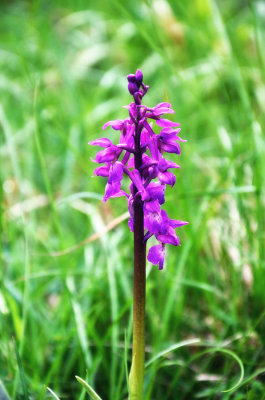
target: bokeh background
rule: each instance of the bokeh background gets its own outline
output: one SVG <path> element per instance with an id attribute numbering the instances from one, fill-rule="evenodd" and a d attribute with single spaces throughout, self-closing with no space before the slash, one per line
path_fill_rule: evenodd
<path id="1" fill-rule="evenodd" d="M 125 199 L 113 199 L 103 204 L 104 178 L 91 178 L 95 165 L 89 160 L 97 151 L 86 143 L 102 135 L 102 125 L 110 119 L 125 118 L 127 110 L 121 107 L 131 101 L 127 88 L 126 75 L 140 68 L 144 74 L 144 82 L 151 86 L 144 102 L 149 106 L 168 100 L 176 111 L 173 120 L 181 123 L 182 135 L 189 142 L 182 144 L 182 156 L 176 160 L 181 166 L 174 189 L 167 189 L 166 209 L 170 217 L 190 221 L 189 225 L 178 230 L 182 247 L 168 246 L 165 270 L 147 265 L 147 337 L 146 360 L 156 359 L 146 367 L 145 400 L 224 399 L 265 399 L 265 320 L 264 205 L 265 148 L 264 137 L 265 85 L 265 55 L 264 51 L 265 5 L 263 1 L 223 0 L 176 0 L 132 1 L 112 0 L 0 1 L 0 197 L 1 201 L 0 388 L 2 399 L 49 399 L 55 396 L 46 390 L 46 384 L 62 399 L 82 400 L 86 396 L 74 375 L 79 375 L 92 385 L 103 399 L 119 400 L 127 398 L 126 367 L 130 365 L 130 351 L 132 320 L 132 255 L 133 239 L 127 225 L 127 207 Z M 237 384 L 244 369 L 244 376 L 236 389 L 226 393 L 221 392 Z M 104 134 L 115 141 L 116 133 L 109 128 Z M 184 346 L 185 342 L 194 340 L 194 344 Z"/>

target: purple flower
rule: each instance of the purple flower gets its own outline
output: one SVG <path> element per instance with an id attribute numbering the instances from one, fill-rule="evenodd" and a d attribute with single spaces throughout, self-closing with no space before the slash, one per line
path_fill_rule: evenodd
<path id="1" fill-rule="evenodd" d="M 107 122 L 103 126 L 103 130 L 110 126 L 116 131 L 120 131 L 120 137 L 115 145 L 106 137 L 89 142 L 90 145 L 103 147 L 96 155 L 94 162 L 101 164 L 94 172 L 93 176 L 97 175 L 108 178 L 105 191 L 104 202 L 112 197 L 127 196 L 128 208 L 130 216 L 128 224 L 131 231 L 134 231 L 134 210 L 137 205 L 141 205 L 144 215 L 145 242 L 153 235 L 159 243 L 151 247 L 146 258 L 155 265 L 159 264 L 159 269 L 163 269 L 165 254 L 165 244 L 179 245 L 180 241 L 174 230 L 188 223 L 168 218 L 166 211 L 160 208 L 165 202 L 165 193 L 166 185 L 173 187 L 176 181 L 175 174 L 170 170 L 181 168 L 175 162 L 168 160 L 163 156 L 167 153 L 181 154 L 179 142 L 186 142 L 178 136 L 180 131 L 179 124 L 163 117 L 164 114 L 174 114 L 170 103 L 164 102 L 160 103 L 154 107 L 150 108 L 141 104 L 143 98 L 147 92 L 149 87 L 144 84 L 142 72 L 138 69 L 135 74 L 127 75 L 129 93 L 133 96 L 134 101 L 127 107 L 130 116 L 123 120 L 119 119 Z M 131 182 L 128 194 L 121 189 L 122 179 L 126 174 Z M 154 132 L 152 119 L 161 129 L 160 133 Z"/>
<path id="2" fill-rule="evenodd" d="M 157 141 L 157 145 L 160 151 L 162 152 L 164 151 L 165 152 L 178 154 L 180 155 L 181 153 L 180 146 L 177 142 L 175 138 L 175 135 L 169 134 L 161 134 L 156 137 Z"/>
<path id="3" fill-rule="evenodd" d="M 172 130 L 172 128 L 163 128 L 160 133 L 160 137 L 164 137 L 164 138 L 168 137 L 168 139 L 170 134 L 170 138 L 176 140 L 183 142 L 186 142 L 186 140 L 182 139 L 177 135 L 180 131 L 181 129 L 179 128 L 175 130 Z"/>
<path id="4" fill-rule="evenodd" d="M 105 192 L 104 201 L 107 201 L 107 199 L 116 195 L 120 192 L 121 185 L 121 181 L 123 176 L 123 164 L 120 162 L 116 162 L 110 165 L 109 176 Z"/>
<path id="5" fill-rule="evenodd" d="M 163 223 L 163 219 L 161 214 L 160 205 L 158 200 L 154 200 L 152 201 L 144 202 L 144 225 L 147 230 L 151 233 L 153 234 L 157 234 L 160 232 L 162 223 Z"/>

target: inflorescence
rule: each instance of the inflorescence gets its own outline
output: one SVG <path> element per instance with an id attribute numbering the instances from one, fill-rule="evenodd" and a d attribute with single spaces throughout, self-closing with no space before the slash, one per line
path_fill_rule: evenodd
<path id="1" fill-rule="evenodd" d="M 179 124 L 160 117 L 164 114 L 174 113 L 169 103 L 160 103 L 153 108 L 142 105 L 141 102 L 149 87 L 144 84 L 142 72 L 138 69 L 135 75 L 131 74 L 127 76 L 128 82 L 128 90 L 135 100 L 129 106 L 125 106 L 129 112 L 129 117 L 124 120 L 116 120 L 105 123 L 103 129 L 110 126 L 115 130 L 121 132 L 119 143 L 115 145 L 107 138 L 96 139 L 88 144 L 104 147 L 96 155 L 94 162 L 102 164 L 100 167 L 96 168 L 93 175 L 108 177 L 104 198 L 105 202 L 111 197 L 126 196 L 130 215 L 129 224 L 130 230 L 134 231 L 134 202 L 140 202 L 143 206 L 145 235 L 143 240 L 147 241 L 153 234 L 159 243 L 150 248 L 147 259 L 155 265 L 159 264 L 159 269 L 163 268 L 165 253 L 165 244 L 180 245 L 179 239 L 174 230 L 188 222 L 169 219 L 165 210 L 161 209 L 161 205 L 165 203 L 165 191 L 166 185 L 173 187 L 176 181 L 176 177 L 169 169 L 180 168 L 175 162 L 167 160 L 163 157 L 164 153 L 174 153 L 180 155 L 181 152 L 179 142 L 186 142 L 178 136 L 180 131 Z M 121 189 L 121 184 L 124 174 L 131 179 L 130 194 Z M 152 119 L 161 129 L 160 133 L 156 134 L 153 129 L 153 122 L 147 122 Z"/>

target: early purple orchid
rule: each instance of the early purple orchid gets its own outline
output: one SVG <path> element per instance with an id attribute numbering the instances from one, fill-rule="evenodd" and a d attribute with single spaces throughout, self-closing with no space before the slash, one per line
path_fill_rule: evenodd
<path id="1" fill-rule="evenodd" d="M 141 105 L 142 99 L 147 92 L 148 88 L 143 82 L 143 73 L 138 69 L 135 74 L 128 75 L 128 90 L 135 100 L 129 106 L 125 106 L 129 112 L 129 117 L 124 120 L 116 120 L 105 123 L 103 129 L 110 126 L 116 131 L 121 131 L 119 143 L 114 145 L 108 138 L 102 138 L 93 141 L 89 144 L 103 147 L 92 161 L 102 164 L 94 170 L 94 175 L 108 177 L 104 198 L 105 202 L 111 197 L 126 196 L 130 216 L 128 224 L 130 229 L 134 234 L 134 278 L 133 301 L 133 340 L 132 363 L 129 379 L 130 400 L 143 400 L 144 365 L 145 351 L 145 309 L 146 287 L 146 242 L 154 235 L 158 243 L 150 248 L 147 258 L 151 263 L 163 269 L 165 254 L 165 244 L 171 244 L 177 246 L 181 243 L 174 230 L 188 222 L 169 219 L 165 210 L 161 209 L 161 205 L 165 203 L 165 193 L 166 185 L 174 187 L 176 178 L 171 169 L 181 168 L 174 162 L 168 160 L 164 157 L 166 153 L 181 154 L 179 142 L 186 142 L 178 136 L 180 131 L 179 124 L 161 117 L 165 114 L 172 114 L 171 104 L 164 102 L 152 108 Z M 131 181 L 128 192 L 122 189 L 122 180 L 126 174 Z M 158 135 L 153 128 L 153 121 L 157 126 L 162 128 Z"/>
<path id="2" fill-rule="evenodd" d="M 129 118 L 110 121 L 104 124 L 103 130 L 110 126 L 116 131 L 121 131 L 119 143 L 115 145 L 107 138 L 96 139 L 88 144 L 103 147 L 97 154 L 94 161 L 103 165 L 95 169 L 94 175 L 108 177 L 104 198 L 105 202 L 111 197 L 126 196 L 128 200 L 128 208 L 130 213 L 129 228 L 134 231 L 134 203 L 142 203 L 144 213 L 145 243 L 153 234 L 159 242 L 159 245 L 151 246 L 147 258 L 151 263 L 159 265 L 159 269 L 163 269 L 165 254 L 165 244 L 179 245 L 179 240 L 174 230 L 177 227 L 187 224 L 187 222 L 168 219 L 166 212 L 160 208 L 164 201 L 165 185 L 173 187 L 176 181 L 176 176 L 169 170 L 180 168 L 175 162 L 166 160 L 163 156 L 167 153 L 181 154 L 179 142 L 186 142 L 178 136 L 180 131 L 179 124 L 161 117 L 165 114 L 174 114 L 170 103 L 164 102 L 152 108 L 141 105 L 142 99 L 149 88 L 143 82 L 143 73 L 138 69 L 135 74 L 128 75 L 128 89 L 135 101 L 126 107 L 129 112 Z M 130 193 L 121 190 L 121 183 L 125 173 L 133 183 L 130 187 Z M 157 126 L 162 128 L 159 134 L 154 133 L 153 124 L 148 120 L 153 120 Z"/>

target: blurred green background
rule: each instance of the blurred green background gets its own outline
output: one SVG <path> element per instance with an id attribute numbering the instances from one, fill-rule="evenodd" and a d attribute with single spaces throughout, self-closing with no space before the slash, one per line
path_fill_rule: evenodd
<path id="1" fill-rule="evenodd" d="M 176 111 L 174 121 L 182 123 L 182 137 L 189 141 L 183 144 L 181 158 L 172 158 L 180 164 L 174 189 L 167 188 L 166 210 L 171 218 L 190 221 L 189 225 L 178 230 L 182 245 L 179 249 L 168 245 L 165 270 L 147 265 L 147 361 L 157 356 L 156 360 L 146 368 L 145 400 L 224 399 L 265 399 L 265 319 L 264 207 L 265 145 L 263 132 L 265 104 L 265 55 L 264 51 L 265 5 L 263 1 L 165 0 L 146 1 L 132 0 L 20 1 L 1 1 L 0 10 L 0 202 L 1 206 L 0 379 L 0 392 L 6 389 L 11 399 L 49 399 L 54 397 L 45 389 L 46 384 L 62 399 L 84 400 L 85 395 L 74 376 L 79 375 L 92 385 L 103 399 L 119 400 L 127 398 L 126 365 L 130 366 L 130 352 L 132 317 L 132 257 L 133 239 L 126 222 L 127 205 L 125 199 L 114 199 L 102 204 L 105 182 L 103 178 L 90 178 L 95 166 L 90 160 L 97 151 L 86 143 L 102 135 L 102 126 L 107 120 L 127 117 L 127 110 L 121 107 L 131 101 L 127 88 L 126 75 L 140 68 L 144 74 L 144 82 L 151 86 L 144 102 L 149 106 L 168 100 Z M 187 340 L 198 338 L 200 343 L 182 347 L 158 357 L 160 352 Z M 238 388 L 227 393 L 220 392 L 234 386 L 239 381 L 241 362 L 244 367 L 244 377 Z M 102 235 L 103 227 L 121 216 L 114 228 Z M 117 133 L 108 128 L 103 135 L 115 140 Z M 83 245 L 82 241 L 100 231 L 95 240 Z"/>

